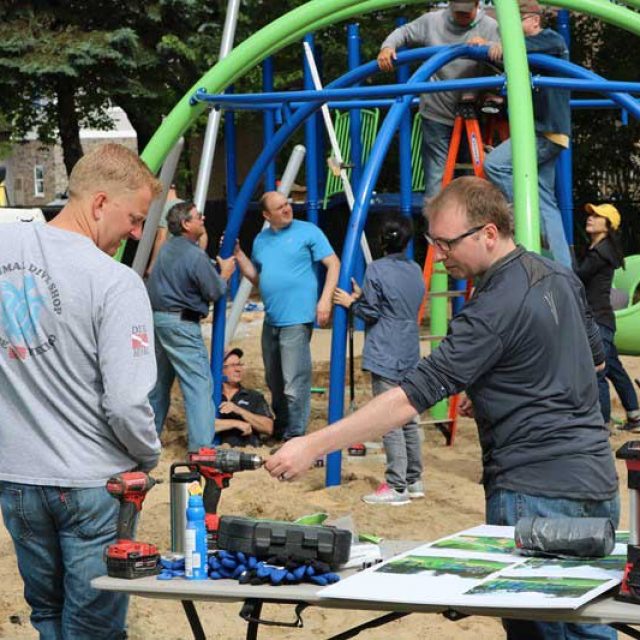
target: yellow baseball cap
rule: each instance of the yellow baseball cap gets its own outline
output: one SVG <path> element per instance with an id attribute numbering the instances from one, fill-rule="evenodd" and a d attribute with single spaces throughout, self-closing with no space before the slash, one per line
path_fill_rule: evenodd
<path id="1" fill-rule="evenodd" d="M 590 214 L 596 215 L 608 219 L 610 222 L 613 230 L 617 230 L 620 226 L 621 220 L 621 216 L 616 207 L 610 204 L 606 204 L 596 205 L 589 203 L 585 207 L 585 211 Z"/>

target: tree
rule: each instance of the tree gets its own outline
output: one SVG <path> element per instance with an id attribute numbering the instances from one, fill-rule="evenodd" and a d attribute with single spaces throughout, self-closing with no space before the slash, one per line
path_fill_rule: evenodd
<path id="1" fill-rule="evenodd" d="M 81 126 L 107 130 L 114 125 L 105 113 L 110 105 L 122 105 L 137 132 L 139 144 L 143 147 L 160 123 L 163 116 L 212 61 L 211 53 L 218 50 L 218 8 L 204 1 L 188 0 L 159 0 L 154 2 L 113 0 L 106 4 L 94 0 L 36 1 L 29 2 L 5 2 L 3 20 L 0 24 L 0 110 L 11 123 L 13 140 L 23 139 L 29 132 L 36 132 L 39 140 L 48 145 L 60 137 L 65 165 L 68 173 L 82 154 L 79 134 Z"/>

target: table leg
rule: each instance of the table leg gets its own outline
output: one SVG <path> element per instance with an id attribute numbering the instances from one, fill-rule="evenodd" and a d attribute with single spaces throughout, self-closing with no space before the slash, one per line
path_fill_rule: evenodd
<path id="1" fill-rule="evenodd" d="M 640 631 L 639 631 L 628 624 L 618 623 L 613 623 L 608 626 L 610 626 L 618 631 L 627 635 L 637 640 L 640 640 Z"/>
<path id="2" fill-rule="evenodd" d="M 206 640 L 206 636 L 193 601 L 189 600 L 182 600 L 181 602 L 190 625 L 193 634 L 194 640 Z"/>
<path id="3" fill-rule="evenodd" d="M 402 618 L 410 614 L 410 612 L 393 612 L 372 620 L 371 620 L 349 630 L 327 639 L 328 640 L 347 640 L 354 637 L 364 630 L 378 627 Z"/>

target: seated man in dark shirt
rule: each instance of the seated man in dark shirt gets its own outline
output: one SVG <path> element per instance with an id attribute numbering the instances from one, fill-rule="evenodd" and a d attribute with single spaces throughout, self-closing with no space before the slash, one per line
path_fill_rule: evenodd
<path id="1" fill-rule="evenodd" d="M 219 407 L 220 417 L 216 419 L 215 426 L 216 434 L 219 438 L 221 444 L 228 444 L 235 447 L 249 445 L 258 447 L 261 443 L 261 437 L 267 437 L 272 435 L 274 422 L 273 415 L 263 395 L 257 391 L 244 388 L 241 383 L 243 375 L 244 365 L 241 361 L 244 352 L 237 347 L 228 351 L 225 355 L 223 363 L 223 371 L 224 375 L 222 393 L 222 401 Z"/>

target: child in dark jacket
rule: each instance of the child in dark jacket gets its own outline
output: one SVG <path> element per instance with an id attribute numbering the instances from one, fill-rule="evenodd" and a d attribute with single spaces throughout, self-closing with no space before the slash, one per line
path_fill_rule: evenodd
<path id="1" fill-rule="evenodd" d="M 362 290 L 353 279 L 353 294 L 337 288 L 334 295 L 334 302 L 351 309 L 354 315 L 364 320 L 366 326 L 362 366 L 363 370 L 371 372 L 373 394 L 377 395 L 397 385 L 404 375 L 418 363 L 420 356 L 417 318 L 419 308 L 426 292 L 420 267 L 403 254 L 413 234 L 411 219 L 399 214 L 392 214 L 383 221 L 380 235 L 384 256 L 372 262 L 366 269 Z M 414 420 L 384 436 L 383 442 L 387 458 L 386 481 L 373 493 L 362 498 L 366 503 L 400 505 L 409 503 L 410 499 L 423 497 L 421 445 L 417 416 Z"/>

